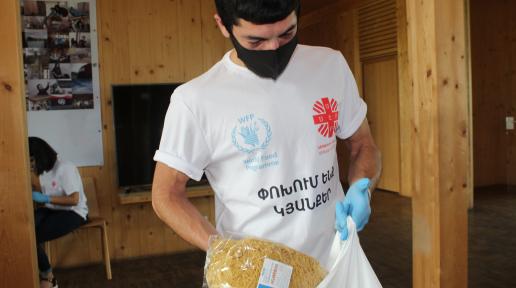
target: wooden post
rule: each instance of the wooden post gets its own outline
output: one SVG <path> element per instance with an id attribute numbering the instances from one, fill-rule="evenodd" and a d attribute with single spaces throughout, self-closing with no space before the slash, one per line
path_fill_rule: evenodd
<path id="1" fill-rule="evenodd" d="M 408 58 L 410 79 L 413 86 L 413 125 L 412 129 L 413 169 L 412 205 L 413 229 L 413 287 L 467 287 L 467 222 L 469 166 L 470 145 L 468 139 L 470 133 L 468 107 L 467 63 L 464 1 L 435 0 L 415 1 L 406 1 L 407 8 L 408 36 Z"/>
<path id="2" fill-rule="evenodd" d="M 26 117 L 26 109 L 24 93 L 24 83 L 22 71 L 22 54 L 20 24 L 20 5 L 18 0 L 1 0 L 0 5 L 0 123 L 0 258 L 0 287 L 39 287 L 36 258 L 33 211 L 30 191 L 28 147 Z"/>

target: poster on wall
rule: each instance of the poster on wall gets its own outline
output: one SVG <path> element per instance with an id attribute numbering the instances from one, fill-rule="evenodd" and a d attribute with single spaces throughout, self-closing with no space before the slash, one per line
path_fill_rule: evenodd
<path id="1" fill-rule="evenodd" d="M 68 0 L 64 1 L 46 0 L 20 0 L 22 19 L 22 41 L 28 127 L 28 136 L 36 136 L 45 140 L 57 151 L 61 158 L 74 162 L 77 166 L 98 166 L 103 164 L 102 131 L 101 126 L 100 99 L 96 21 L 96 0 Z"/>

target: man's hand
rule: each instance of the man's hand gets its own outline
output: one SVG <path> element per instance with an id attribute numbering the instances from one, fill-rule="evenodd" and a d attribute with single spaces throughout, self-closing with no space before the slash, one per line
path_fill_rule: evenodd
<path id="1" fill-rule="evenodd" d="M 346 240 L 348 237 L 347 220 L 347 216 L 350 215 L 355 223 L 358 231 L 362 230 L 368 222 L 370 214 L 371 214 L 369 188 L 371 180 L 367 178 L 362 178 L 352 184 L 347 191 L 344 201 L 338 202 L 336 205 L 336 228 L 341 234 L 341 240 Z"/>
<path id="2" fill-rule="evenodd" d="M 50 203 L 50 198 L 49 196 L 37 191 L 33 191 L 32 193 L 32 197 L 33 201 L 38 202 L 36 203 L 41 203 L 45 204 L 46 203 Z"/>

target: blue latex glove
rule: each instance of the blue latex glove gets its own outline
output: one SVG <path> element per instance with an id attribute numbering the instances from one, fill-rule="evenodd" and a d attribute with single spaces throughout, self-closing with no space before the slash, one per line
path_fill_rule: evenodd
<path id="1" fill-rule="evenodd" d="M 344 201 L 337 202 L 336 207 L 336 229 L 341 233 L 341 240 L 346 240 L 348 237 L 347 220 L 347 216 L 350 215 L 355 223 L 358 231 L 362 230 L 368 222 L 369 217 L 371 213 L 370 202 L 370 198 L 368 190 L 370 185 L 370 179 L 366 178 L 361 178 L 350 186 L 346 194 Z"/>
<path id="2" fill-rule="evenodd" d="M 33 191 L 32 193 L 32 197 L 33 201 L 37 202 L 38 203 L 48 203 L 50 202 L 50 198 L 49 196 L 42 193 L 41 192 Z"/>

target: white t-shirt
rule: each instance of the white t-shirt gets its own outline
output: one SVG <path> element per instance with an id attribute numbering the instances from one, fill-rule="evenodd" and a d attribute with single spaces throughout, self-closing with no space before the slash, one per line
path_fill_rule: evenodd
<path id="1" fill-rule="evenodd" d="M 77 205 L 72 206 L 58 205 L 48 203 L 44 205 L 50 209 L 65 210 L 71 210 L 73 211 L 85 219 L 88 213 L 87 200 L 85 195 L 81 178 L 78 170 L 74 164 L 68 161 L 64 161 L 58 159 L 51 170 L 42 173 L 39 177 L 42 193 L 49 196 L 68 196 L 75 192 L 79 192 L 79 201 Z"/>
<path id="2" fill-rule="evenodd" d="M 186 174 L 197 181 L 205 173 L 215 193 L 216 227 L 219 232 L 258 237 L 282 243 L 316 258 L 325 266 L 329 266 L 328 255 L 335 233 L 335 205 L 337 200 L 343 200 L 344 194 L 340 183 L 336 149 L 336 136 L 343 139 L 351 137 L 365 119 L 367 107 L 360 97 L 352 74 L 344 58 L 340 52 L 327 48 L 298 45 L 286 69 L 276 81 L 259 77 L 249 70 L 232 62 L 228 53 L 208 71 L 199 77 L 177 88 L 171 98 L 171 102 L 166 116 L 161 142 L 154 159 Z"/>

